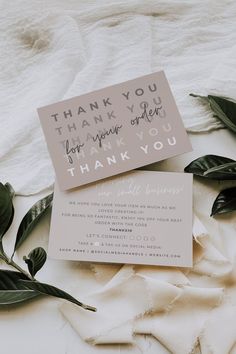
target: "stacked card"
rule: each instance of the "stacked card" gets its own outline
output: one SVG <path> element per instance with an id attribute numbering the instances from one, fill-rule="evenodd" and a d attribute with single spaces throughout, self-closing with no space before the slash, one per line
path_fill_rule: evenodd
<path id="1" fill-rule="evenodd" d="M 88 261 L 188 266 L 192 265 L 192 175 L 187 174 L 143 171 L 126 172 L 191 150 L 191 146 L 164 72 L 161 71 L 119 84 L 43 107 L 38 110 L 43 129 L 56 174 L 49 247 L 49 255 L 56 258 Z"/>

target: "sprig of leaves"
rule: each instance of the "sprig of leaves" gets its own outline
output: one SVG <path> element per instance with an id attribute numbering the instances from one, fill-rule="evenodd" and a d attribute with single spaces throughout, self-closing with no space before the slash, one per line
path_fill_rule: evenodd
<path id="1" fill-rule="evenodd" d="M 219 180 L 236 180 L 236 161 L 226 157 L 214 155 L 205 155 L 194 160 L 189 165 L 185 167 L 185 172 L 189 172 L 201 178 Z M 230 98 L 212 95 L 202 96 L 194 94 L 190 94 L 190 96 L 197 97 L 206 102 L 207 101 L 214 113 L 214 116 L 221 120 L 232 132 L 236 133 L 236 101 Z M 231 212 L 236 210 L 236 187 L 232 187 L 221 191 L 216 198 L 213 204 L 211 212 L 211 216 Z"/>
<path id="2" fill-rule="evenodd" d="M 14 191 L 10 184 L 8 183 L 4 185 L 0 182 L 0 258 L 6 263 L 17 271 L 6 270 L 0 269 L 0 306 L 21 303 L 40 296 L 45 295 L 61 298 L 71 302 L 87 310 L 96 311 L 94 307 L 82 303 L 64 291 L 54 286 L 37 281 L 35 277 L 38 271 L 42 268 L 46 261 L 47 257 L 46 251 L 42 247 L 38 247 L 32 250 L 27 257 L 25 255 L 23 258 L 28 268 L 28 272 L 16 263 L 13 258 L 16 251 L 29 236 L 36 225 L 46 212 L 51 206 L 53 198 L 53 193 L 41 199 L 32 206 L 23 218 L 18 229 L 14 248 L 12 256 L 10 257 L 5 253 L 3 245 L 3 237 L 11 226 L 14 216 L 14 208 L 13 203 Z"/>

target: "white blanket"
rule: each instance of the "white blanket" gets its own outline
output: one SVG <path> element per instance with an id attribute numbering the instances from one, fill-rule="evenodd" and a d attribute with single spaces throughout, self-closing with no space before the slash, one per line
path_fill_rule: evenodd
<path id="1" fill-rule="evenodd" d="M 236 91 L 236 27 L 235 23 L 236 9 L 235 0 L 135 1 L 95 1 L 91 4 L 72 0 L 56 1 L 52 0 L 44 1 L 23 0 L 14 2 L 1 0 L 0 34 L 0 103 L 1 107 L 0 122 L 1 131 L 0 148 L 0 180 L 11 182 L 19 194 L 32 194 L 52 185 L 54 178 L 54 173 L 40 126 L 36 108 L 66 98 L 129 79 L 161 69 L 165 70 L 187 129 L 194 131 L 210 130 L 222 126 L 205 107 L 201 106 L 197 100 L 188 96 L 190 92 L 205 93 L 214 92 L 234 96 Z"/>

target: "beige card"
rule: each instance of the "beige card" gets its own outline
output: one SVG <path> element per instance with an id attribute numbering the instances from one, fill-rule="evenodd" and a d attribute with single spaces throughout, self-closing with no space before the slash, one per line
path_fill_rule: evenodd
<path id="1" fill-rule="evenodd" d="M 73 98 L 44 107 L 38 109 L 39 116 L 56 173 L 59 186 L 61 190 L 65 190 L 92 182 L 127 171 L 152 163 L 192 150 L 190 143 L 164 73 L 161 71 Z"/>
<path id="2" fill-rule="evenodd" d="M 54 258 L 61 259 L 86 261 L 156 265 L 192 267 L 192 174 L 145 171 L 133 171 L 128 173 L 101 181 L 69 191 L 60 191 L 56 183 L 55 187 L 50 231 L 49 250 L 49 255 Z"/>

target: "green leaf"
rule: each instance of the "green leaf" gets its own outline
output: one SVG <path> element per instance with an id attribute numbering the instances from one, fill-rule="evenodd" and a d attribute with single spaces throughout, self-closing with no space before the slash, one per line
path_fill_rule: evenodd
<path id="1" fill-rule="evenodd" d="M 217 118 L 221 120 L 229 129 L 235 133 L 236 133 L 236 102 L 232 99 L 224 97 L 212 95 L 205 96 L 200 96 L 192 94 L 189 94 L 194 97 L 198 97 L 204 100 L 209 102 L 211 108 L 215 114 Z"/>
<path id="2" fill-rule="evenodd" d="M 15 252 L 25 240 L 29 235 L 40 219 L 45 213 L 46 211 L 51 205 L 53 198 L 53 193 L 36 202 L 29 210 L 24 217 L 21 222 L 18 230 L 13 254 L 13 256 Z"/>
<path id="3" fill-rule="evenodd" d="M 202 177 L 210 179 L 221 180 L 236 180 L 236 161 L 229 158 L 224 157 L 215 155 L 206 155 L 201 157 L 200 157 L 193 161 L 187 166 L 185 167 L 184 171 L 189 172 Z"/>
<path id="4" fill-rule="evenodd" d="M 5 185 L 6 189 L 8 190 L 9 194 L 11 197 L 13 199 L 15 195 L 15 192 L 13 188 L 10 183 L 7 182 Z"/>
<path id="5" fill-rule="evenodd" d="M 208 95 L 209 102 L 212 109 L 216 115 L 229 129 L 235 133 L 236 133 L 236 103 L 232 100 L 222 97 Z"/>
<path id="6" fill-rule="evenodd" d="M 30 299 L 32 299 L 41 295 L 40 293 L 34 290 L 30 289 L 26 289 L 24 285 L 20 282 L 27 279 L 27 277 L 22 274 L 18 272 L 6 270 L 0 270 L 0 306 L 3 305 L 8 305 L 20 303 L 24 302 Z"/>
<path id="7" fill-rule="evenodd" d="M 17 304 L 20 303 L 27 301 L 36 297 L 40 295 L 41 294 L 36 294 L 36 292 L 27 290 L 0 290 L 0 306 Z"/>
<path id="8" fill-rule="evenodd" d="M 28 258 L 26 257 L 24 257 L 24 261 L 27 263 L 28 269 L 31 275 L 34 277 L 37 272 L 41 269 L 46 261 L 47 257 L 47 254 L 45 250 L 41 247 L 38 247 L 34 249 L 29 253 Z"/>
<path id="9" fill-rule="evenodd" d="M 6 270 L 0 270 L 0 305 L 7 305 L 19 303 L 23 302 L 41 295 L 48 295 L 67 300 L 87 310 L 96 311 L 96 308 L 84 304 L 77 300 L 69 294 L 53 286 L 33 280 L 29 280 L 25 275 L 19 272 L 12 271 Z"/>
<path id="10" fill-rule="evenodd" d="M 218 215 L 216 214 L 221 214 L 234 211 L 236 210 L 236 187 L 231 187 L 233 188 L 224 189 L 226 190 L 221 191 L 215 200 L 212 207 L 211 216 Z"/>
<path id="11" fill-rule="evenodd" d="M 13 196 L 12 191 L 13 190 L 10 184 L 2 185 L 4 184 L 0 183 L 0 242 L 7 231 L 11 225 L 14 215 L 14 209 L 12 201 Z"/>
<path id="12" fill-rule="evenodd" d="M 87 310 L 94 311 L 96 311 L 96 308 L 84 304 L 77 300 L 69 294 L 62 290 L 51 285 L 43 283 L 36 281 L 22 280 L 21 282 L 25 287 L 26 289 L 30 289 L 40 293 L 42 294 L 49 295 L 55 297 L 64 299 L 77 305 Z"/>

